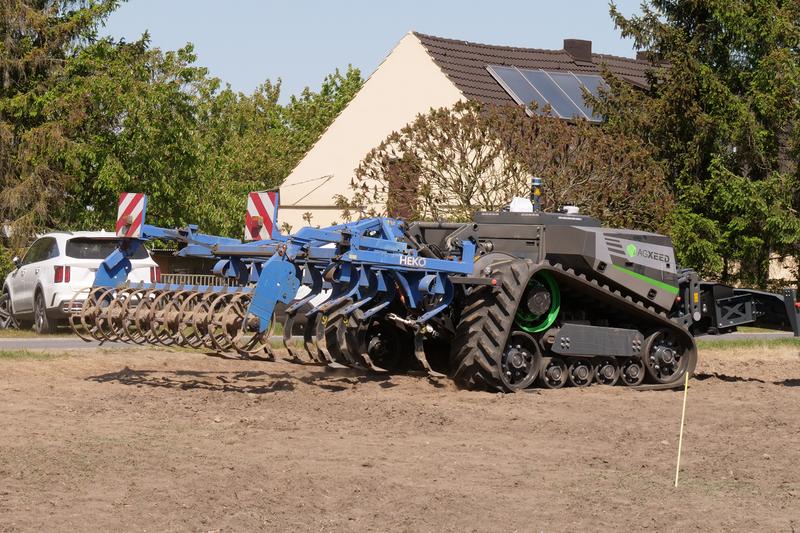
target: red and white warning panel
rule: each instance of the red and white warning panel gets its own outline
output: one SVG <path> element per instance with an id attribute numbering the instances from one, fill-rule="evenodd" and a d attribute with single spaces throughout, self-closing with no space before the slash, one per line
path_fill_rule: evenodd
<path id="1" fill-rule="evenodd" d="M 245 223 L 244 240 L 249 241 L 271 239 L 273 235 L 273 230 L 276 230 L 278 208 L 279 204 L 279 196 L 277 191 L 265 191 L 261 192 L 250 192 L 248 195 Z"/>
<path id="2" fill-rule="evenodd" d="M 119 198 L 118 211 L 116 226 L 116 233 L 118 237 L 138 238 L 141 237 L 142 228 L 146 207 L 146 196 L 141 193 L 121 193 Z"/>

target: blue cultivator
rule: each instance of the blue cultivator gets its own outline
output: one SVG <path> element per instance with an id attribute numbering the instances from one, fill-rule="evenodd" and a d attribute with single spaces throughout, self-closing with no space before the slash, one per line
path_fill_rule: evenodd
<path id="1" fill-rule="evenodd" d="M 467 277 L 472 274 L 476 245 L 470 238 L 459 242 L 459 254 L 441 258 L 415 243 L 402 221 L 386 218 L 375 218 L 323 228 L 306 227 L 291 235 L 281 235 L 273 221 L 248 215 L 246 222 L 247 237 L 264 237 L 264 227 L 269 226 L 268 237 L 248 242 L 198 233 L 196 227 L 169 229 L 143 224 L 147 199 L 142 195 L 122 195 L 117 229 L 121 246 L 104 261 L 78 315 L 72 316 L 73 329 L 85 339 L 116 340 L 167 345 L 175 344 L 235 353 L 247 357 L 274 357 L 269 343 L 278 310 L 283 317 L 283 342 L 292 360 L 381 371 L 407 365 L 411 354 L 422 368 L 435 375 L 425 355 L 425 343 L 436 341 L 443 322 L 448 322 L 457 283 L 484 281 Z M 178 241 L 183 246 L 177 254 L 218 259 L 214 270 L 222 282 L 226 278 L 238 281 L 235 287 L 223 282 L 215 286 L 172 285 L 160 283 L 129 285 L 125 280 L 130 268 L 130 258 L 144 240 Z M 142 204 L 138 218 L 126 214 L 128 196 Z M 304 350 L 299 350 L 291 335 L 302 324 Z M 277 211 L 277 195 L 271 199 Z"/>

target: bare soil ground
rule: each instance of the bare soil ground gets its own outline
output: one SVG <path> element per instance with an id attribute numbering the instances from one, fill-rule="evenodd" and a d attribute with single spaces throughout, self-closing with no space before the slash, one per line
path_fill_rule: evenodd
<path id="1" fill-rule="evenodd" d="M 680 487 L 673 485 L 682 392 L 637 392 L 620 387 L 598 387 L 506 395 L 457 391 L 447 382 L 406 375 L 383 378 L 336 374 L 292 364 L 237 361 L 184 352 L 143 350 L 89 351 L 41 360 L 0 359 L 0 531 L 62 530 L 225 531 L 263 530 L 340 531 L 548 531 L 605 530 L 800 531 L 800 355 L 796 346 L 763 350 L 703 351 L 697 377 L 690 384 Z"/>

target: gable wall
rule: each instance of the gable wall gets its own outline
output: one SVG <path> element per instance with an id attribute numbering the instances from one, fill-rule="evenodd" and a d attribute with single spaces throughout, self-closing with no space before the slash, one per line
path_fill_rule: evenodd
<path id="1" fill-rule="evenodd" d="M 355 169 L 367 153 L 393 132 L 413 121 L 417 115 L 439 107 L 449 107 L 464 97 L 433 61 L 416 36 L 409 32 L 398 44 L 365 83 L 362 88 L 290 174 L 281 186 L 279 223 L 289 223 L 294 231 L 307 224 L 302 218 L 305 212 L 313 213 L 312 224 L 323 226 L 342 221 L 340 211 L 334 207 L 333 195 L 340 194 L 350 197 L 349 185 Z"/>

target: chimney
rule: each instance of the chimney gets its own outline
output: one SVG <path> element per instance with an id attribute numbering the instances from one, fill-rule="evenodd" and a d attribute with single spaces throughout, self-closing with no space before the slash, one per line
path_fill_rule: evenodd
<path id="1" fill-rule="evenodd" d="M 572 39 L 564 39 L 563 44 L 564 49 L 573 59 L 577 61 L 592 62 L 592 42 L 588 40 Z"/>
<path id="2" fill-rule="evenodd" d="M 637 51 L 636 55 L 636 59 L 642 61 L 650 61 L 653 59 L 653 55 L 651 51 L 647 50 L 643 51 Z"/>

